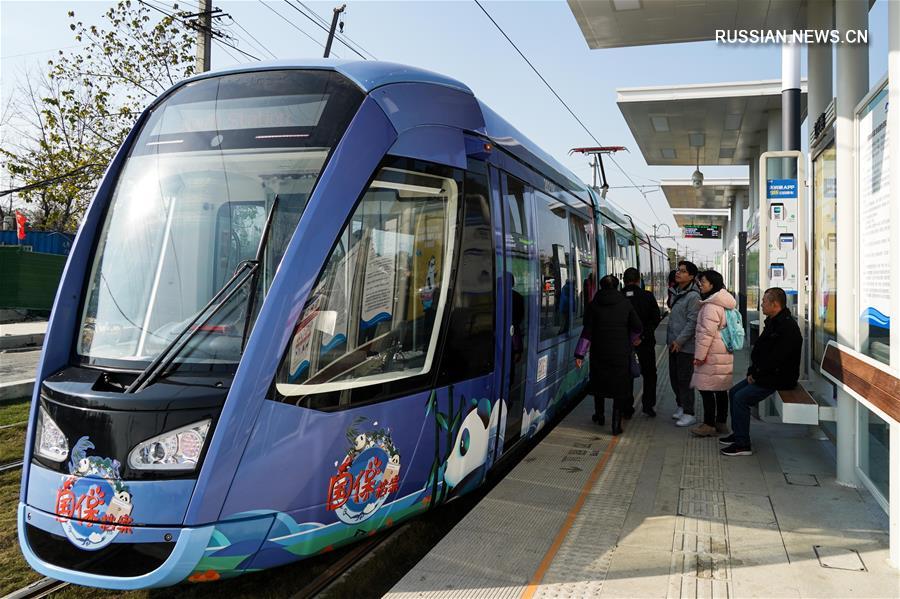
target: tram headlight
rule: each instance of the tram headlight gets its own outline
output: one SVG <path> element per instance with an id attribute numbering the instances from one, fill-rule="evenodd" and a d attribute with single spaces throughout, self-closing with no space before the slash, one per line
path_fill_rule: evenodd
<path id="1" fill-rule="evenodd" d="M 36 448 L 38 455 L 55 462 L 62 462 L 68 456 L 69 448 L 65 435 L 42 406 L 40 407 L 38 418 Z"/>
<path id="2" fill-rule="evenodd" d="M 129 454 L 128 461 L 129 467 L 138 470 L 191 470 L 195 469 L 202 451 L 212 421 L 208 419 L 148 439 L 135 446 Z"/>

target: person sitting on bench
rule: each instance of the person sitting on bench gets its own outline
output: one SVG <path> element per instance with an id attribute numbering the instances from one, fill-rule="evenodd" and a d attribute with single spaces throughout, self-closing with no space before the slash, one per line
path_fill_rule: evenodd
<path id="1" fill-rule="evenodd" d="M 749 434 L 750 422 L 750 408 L 778 390 L 794 389 L 798 383 L 803 340 L 799 327 L 790 311 L 786 306 L 786 293 L 781 287 L 767 289 L 760 305 L 766 318 L 763 331 L 754 345 L 751 354 L 751 363 L 745 380 L 732 387 L 729 392 L 733 434 L 718 440 L 724 446 L 721 450 L 722 455 L 732 456 L 753 455 Z"/>

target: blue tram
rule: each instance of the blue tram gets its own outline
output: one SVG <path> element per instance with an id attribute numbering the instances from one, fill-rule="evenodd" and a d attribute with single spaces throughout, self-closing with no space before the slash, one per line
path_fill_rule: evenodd
<path id="1" fill-rule="evenodd" d="M 31 567 L 48 576 L 98 588 L 134 589 L 227 578 L 315 555 L 397 523 L 477 487 L 498 459 L 546 425 L 561 406 L 584 391 L 586 369 L 573 369 L 573 348 L 598 275 L 640 263 L 645 239 L 576 178 L 478 100 L 459 81 L 414 68 L 377 62 L 308 61 L 267 63 L 204 74 L 175 86 L 144 112 L 106 172 L 72 248 L 48 328 L 30 416 L 18 517 L 19 542 Z"/>

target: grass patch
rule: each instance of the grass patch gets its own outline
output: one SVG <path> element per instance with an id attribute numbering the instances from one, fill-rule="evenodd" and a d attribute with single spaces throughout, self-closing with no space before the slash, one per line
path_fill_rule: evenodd
<path id="1" fill-rule="evenodd" d="M 4 403 L 0 404 L 0 426 L 8 425 L 23 422 L 22 426 L 24 427 L 27 420 L 31 404 L 30 398 L 12 403 Z"/>
<path id="2" fill-rule="evenodd" d="M 0 430 L 0 464 L 4 464 L 18 460 L 23 459 L 26 428 L 24 425 Z"/>
<path id="3" fill-rule="evenodd" d="M 41 576 L 27 565 L 20 550 L 17 535 L 17 525 L 16 520 L 20 486 L 20 472 L 16 470 L 0 474 L 0 506 L 4 506 L 0 513 L 0 597 L 7 594 L 41 578 Z"/>

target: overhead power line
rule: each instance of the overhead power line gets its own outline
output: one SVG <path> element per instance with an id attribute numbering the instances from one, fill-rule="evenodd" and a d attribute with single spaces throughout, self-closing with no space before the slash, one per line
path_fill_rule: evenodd
<path id="1" fill-rule="evenodd" d="M 484 7 L 479 0 L 473 0 L 476 4 L 494 25 L 497 29 L 516 51 L 569 113 L 589 136 L 599 146 L 603 145 L 593 133 L 588 128 L 543 76 L 506 33 L 497 22 Z M 652 205 L 643 191 L 613 158 L 613 162 L 632 184 L 635 189 L 642 194 L 645 202 L 653 214 L 656 219 L 660 220 Z"/>
<path id="2" fill-rule="evenodd" d="M 195 30 L 200 26 L 174 14 L 162 9 L 152 4 L 145 0 L 138 0 L 140 4 L 152 9 L 162 14 L 180 22 L 189 28 Z M 247 52 L 225 40 L 222 34 L 210 28 L 210 34 L 213 40 L 257 61 L 262 60 L 253 54 Z"/>
<path id="3" fill-rule="evenodd" d="M 277 59 L 277 56 L 272 52 L 245 28 L 232 16 L 228 15 L 231 22 L 243 31 L 255 42 L 258 47 L 270 55 L 273 59 Z"/>
<path id="4" fill-rule="evenodd" d="M 317 40 L 304 30 L 298 26 L 279 12 L 261 0 L 258 0 L 261 4 L 274 13 L 287 23 L 292 27 L 301 33 L 312 41 L 319 46 L 324 49 L 324 44 Z"/>

